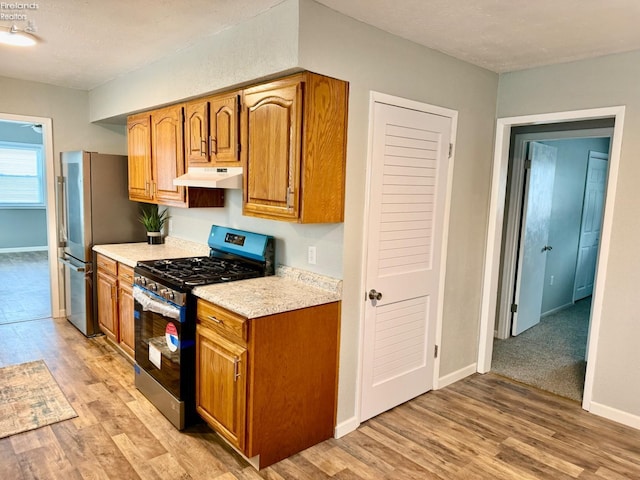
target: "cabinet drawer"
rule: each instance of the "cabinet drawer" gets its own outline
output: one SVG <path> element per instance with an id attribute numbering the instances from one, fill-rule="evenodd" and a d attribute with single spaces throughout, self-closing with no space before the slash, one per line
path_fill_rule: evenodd
<path id="1" fill-rule="evenodd" d="M 97 253 L 97 267 L 102 270 L 107 272 L 117 277 L 117 261 L 103 255 Z"/>
<path id="2" fill-rule="evenodd" d="M 247 319 L 241 316 L 198 298 L 197 305 L 197 323 L 212 328 L 222 334 L 228 336 L 230 335 L 241 339 L 247 342 Z"/>
<path id="3" fill-rule="evenodd" d="M 127 265 L 122 263 L 118 263 L 118 278 L 121 283 L 125 283 L 129 285 L 133 285 L 134 273 L 133 268 Z"/>

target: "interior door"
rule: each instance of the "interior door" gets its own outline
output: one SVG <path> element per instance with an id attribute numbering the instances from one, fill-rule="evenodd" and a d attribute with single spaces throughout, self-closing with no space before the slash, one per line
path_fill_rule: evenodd
<path id="1" fill-rule="evenodd" d="M 373 107 L 372 162 L 370 169 L 369 213 L 366 270 L 366 285 L 361 406 L 361 422 L 433 388 L 435 332 L 437 313 L 442 243 L 452 118 L 376 102 Z"/>
<path id="2" fill-rule="evenodd" d="M 589 156 L 584 196 L 580 235 L 575 277 L 573 302 L 587 297 L 592 294 L 593 290 L 603 211 L 608 164 L 608 154 L 590 152 Z"/>
<path id="3" fill-rule="evenodd" d="M 531 142 L 529 148 L 527 175 L 525 190 L 515 294 L 515 305 L 512 322 L 512 335 L 516 336 L 539 323 L 541 314 L 543 291 L 545 278 L 546 258 L 552 247 L 548 242 L 557 152 L 556 148 L 536 142 Z"/>

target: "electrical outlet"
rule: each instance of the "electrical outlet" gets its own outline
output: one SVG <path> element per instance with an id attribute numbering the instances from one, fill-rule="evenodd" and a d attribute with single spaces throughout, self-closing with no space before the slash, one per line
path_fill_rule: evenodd
<path id="1" fill-rule="evenodd" d="M 309 246 L 308 249 L 308 264 L 315 265 L 316 263 L 316 247 L 314 246 Z"/>
<path id="2" fill-rule="evenodd" d="M 554 275 L 551 275 L 550 278 L 549 285 L 553 285 L 554 283 Z"/>

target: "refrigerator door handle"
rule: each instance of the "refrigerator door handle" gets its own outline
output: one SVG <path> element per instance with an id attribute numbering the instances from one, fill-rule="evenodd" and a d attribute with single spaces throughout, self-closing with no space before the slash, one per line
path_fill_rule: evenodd
<path id="1" fill-rule="evenodd" d="M 58 217 L 58 247 L 67 247 L 67 225 L 65 213 L 64 176 L 58 176 L 57 179 L 58 187 L 56 191 L 57 195 Z"/>
<path id="2" fill-rule="evenodd" d="M 67 266 L 72 270 L 76 272 L 85 272 L 86 270 L 85 266 L 78 266 L 67 260 L 59 257 L 58 260 L 61 263 Z"/>

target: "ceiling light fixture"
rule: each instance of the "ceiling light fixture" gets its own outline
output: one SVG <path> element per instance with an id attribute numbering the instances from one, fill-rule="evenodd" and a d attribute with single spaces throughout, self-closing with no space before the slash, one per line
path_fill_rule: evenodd
<path id="1" fill-rule="evenodd" d="M 15 46 L 34 46 L 37 42 L 36 37 L 32 34 L 35 30 L 30 23 L 25 29 L 21 30 L 14 23 L 10 28 L 4 27 L 0 27 L 0 43 Z"/>

